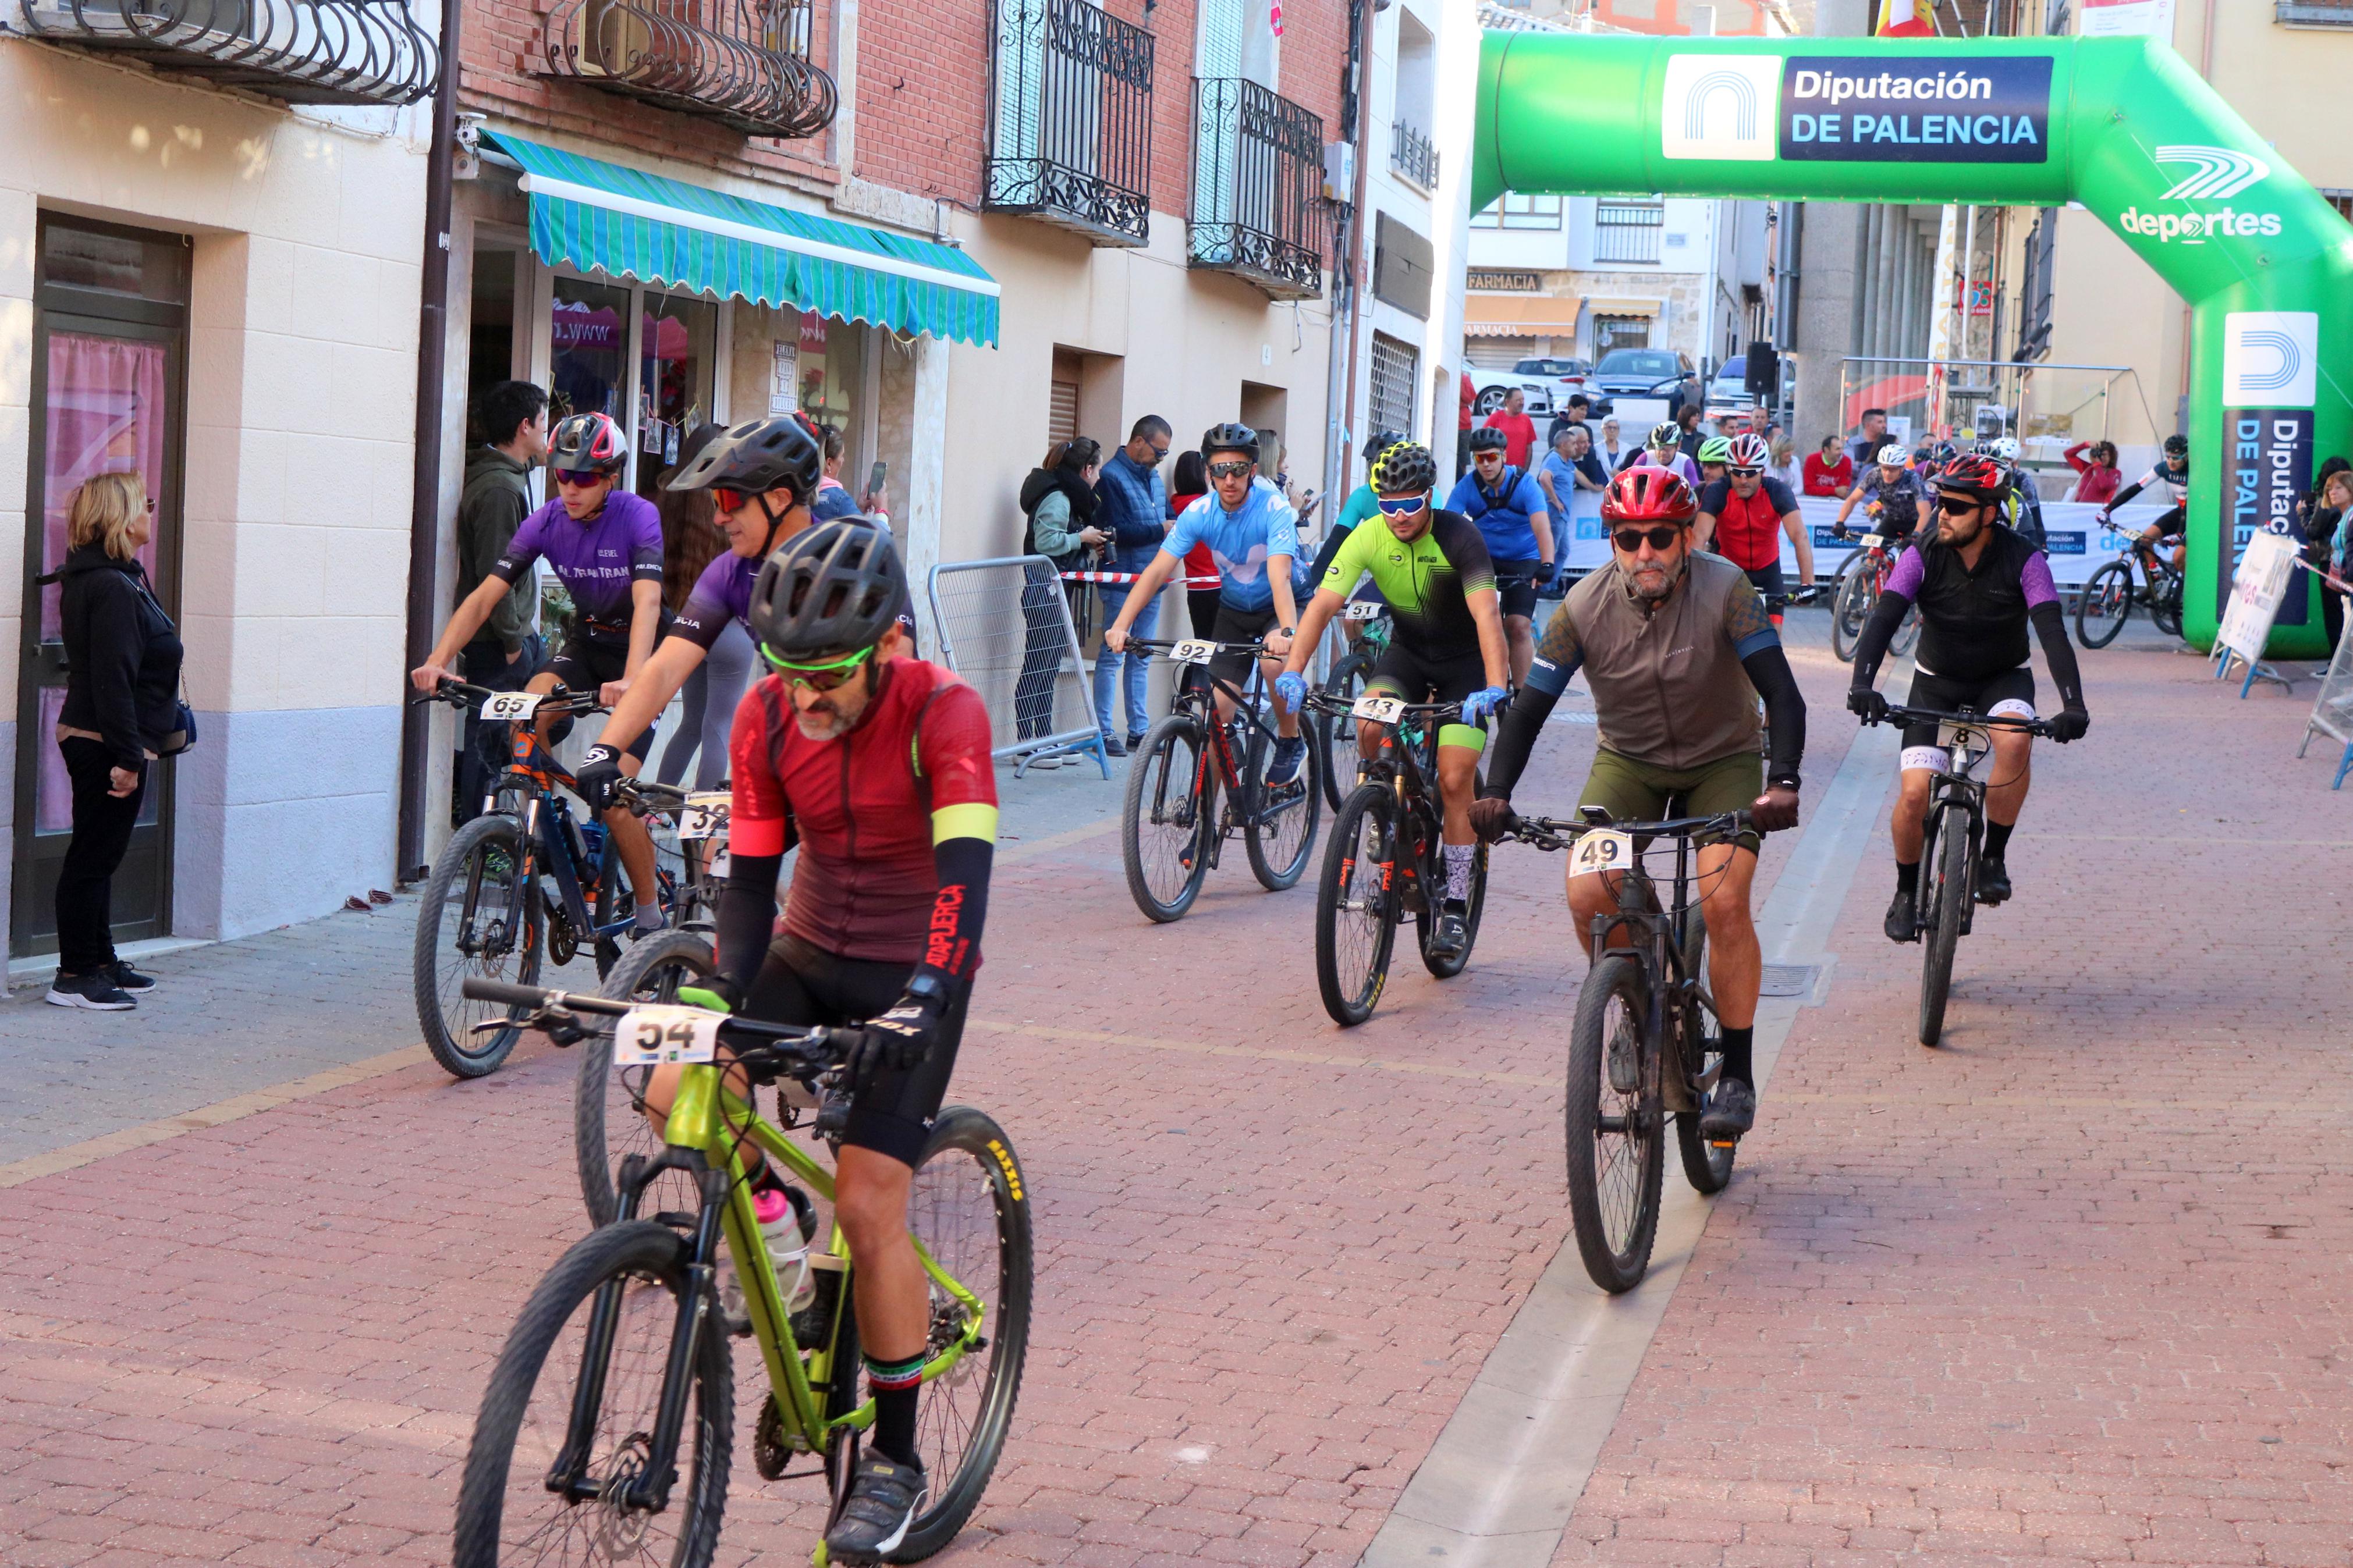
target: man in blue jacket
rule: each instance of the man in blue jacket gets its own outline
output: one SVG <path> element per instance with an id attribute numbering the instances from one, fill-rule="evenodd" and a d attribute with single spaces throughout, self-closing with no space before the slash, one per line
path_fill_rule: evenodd
<path id="1" fill-rule="evenodd" d="M 1558 567 L 1544 491 L 1524 470 L 1508 463 L 1501 433 L 1480 430 L 1471 436 L 1473 469 L 1457 483 L 1445 510 L 1464 514 L 1477 524 L 1487 544 L 1500 596 L 1514 685 L 1525 685 L 1534 655 L 1533 616 L 1538 585 L 1551 582 Z"/>
<path id="2" fill-rule="evenodd" d="M 1157 553 L 1170 526 L 1167 490 L 1158 468 L 1169 451 L 1173 429 L 1165 418 L 1148 414 L 1135 422 L 1128 441 L 1103 464 L 1094 489 L 1099 502 L 1095 525 L 1112 533 L 1109 571 L 1141 574 Z M 1149 657 L 1141 652 L 1113 653 L 1107 646 L 1100 652 L 1093 674 L 1093 701 L 1108 753 L 1119 757 L 1142 742 L 1149 723 L 1146 704 Z M 1132 590 L 1125 585 L 1101 585 L 1103 625 L 1115 623 Z M 1113 689 L 1124 662 L 1125 676 L 1125 742 L 1115 726 Z"/>

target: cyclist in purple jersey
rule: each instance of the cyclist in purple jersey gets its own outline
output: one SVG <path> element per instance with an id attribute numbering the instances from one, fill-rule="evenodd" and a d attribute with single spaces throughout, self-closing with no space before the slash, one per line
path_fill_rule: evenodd
<path id="1" fill-rule="evenodd" d="M 483 582 L 458 605 L 434 649 L 410 677 L 418 691 L 431 692 L 512 585 L 543 557 L 571 595 L 579 617 L 566 647 L 524 686 L 531 692 L 594 690 L 607 705 L 622 700 L 652 653 L 661 626 L 662 542 L 658 513 L 649 502 L 617 489 L 628 458 L 628 440 L 611 418 L 600 413 L 567 417 L 550 439 L 549 463 L 560 495 L 525 520 Z M 638 928 L 645 931 L 661 927 L 652 840 L 638 818 L 584 792 L 582 796 L 604 815 L 634 892 Z M 627 772 L 635 774 L 651 743 L 651 729 L 635 738 Z M 550 741 L 553 720 L 537 721 L 543 741 Z"/>

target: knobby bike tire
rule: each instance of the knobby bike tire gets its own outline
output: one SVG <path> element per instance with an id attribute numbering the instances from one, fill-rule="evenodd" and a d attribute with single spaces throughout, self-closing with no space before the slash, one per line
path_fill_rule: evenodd
<path id="1" fill-rule="evenodd" d="M 1952 971 L 1962 924 L 1971 903 L 1969 819 L 1966 812 L 1949 806 L 1937 813 L 1934 908 L 1925 937 L 1924 965 L 1917 1033 L 1922 1046 L 1935 1047 L 1940 1039 L 1948 999 Z"/>
<path id="2" fill-rule="evenodd" d="M 631 1277 L 657 1279 L 684 1308 L 690 1251 L 683 1237 L 649 1220 L 600 1227 L 575 1243 L 540 1281 L 508 1337 L 484 1393 L 461 1480 L 453 1549 L 453 1568 L 518 1568 L 512 1556 L 501 1562 L 502 1526 L 517 1440 L 536 1384 L 568 1323 L 607 1284 L 618 1288 Z M 681 1436 L 681 1469 L 663 1513 L 681 1515 L 675 1568 L 705 1568 L 715 1553 L 731 1466 L 733 1411 L 729 1342 L 712 1300 L 691 1373 L 696 1396 Z M 616 1453 L 605 1456 L 617 1470 L 628 1462 Z M 527 1496 L 536 1477 L 525 1477 L 520 1489 Z M 559 1403 L 568 1405 L 573 1391 L 565 1389 Z M 602 1536 L 592 1525 L 585 1533 Z"/>
<path id="3" fill-rule="evenodd" d="M 1323 806 L 1320 785 L 1322 742 L 1312 726 L 1303 723 L 1299 731 L 1307 748 L 1297 779 L 1289 790 L 1274 795 L 1271 807 L 1264 771 L 1271 761 L 1272 746 L 1265 735 L 1253 728 L 1246 779 L 1252 804 L 1244 836 L 1246 853 L 1255 877 L 1268 891 L 1283 891 L 1297 884 L 1309 862 Z"/>
<path id="4" fill-rule="evenodd" d="M 1609 1088 L 1607 1059 L 1612 1001 L 1622 1010 L 1628 1026 L 1641 1029 L 1646 1005 L 1642 971 L 1631 953 L 1611 951 L 1592 965 L 1583 983 L 1571 1032 L 1565 1116 L 1567 1172 L 1574 1233 L 1589 1279 L 1612 1295 L 1632 1289 L 1647 1272 L 1659 1215 L 1663 1169 L 1654 1072 L 1657 1041 L 1642 1041 L 1643 1080 L 1631 1096 L 1620 1097 Z M 1608 1174 L 1597 1169 L 1597 1156 L 1608 1159 Z"/>
<path id="5" fill-rule="evenodd" d="M 1736 1154 L 1736 1144 L 1720 1149 L 1700 1134 L 1697 1111 L 1676 1112 L 1675 1126 L 1680 1160 L 1686 1178 L 1694 1190 L 1704 1194 L 1715 1194 L 1728 1184 Z M 1686 911 L 1682 933 L 1686 973 L 1705 983 L 1706 931 L 1701 909 L 1695 905 Z M 1694 998 L 1687 1016 L 1686 1027 L 1697 1030 L 1703 1042 L 1699 1064 L 1702 1073 L 1721 1052 L 1721 1025 L 1710 1005 Z"/>
<path id="6" fill-rule="evenodd" d="M 1832 590 L 1831 645 L 1835 657 L 1841 662 L 1852 663 L 1862 626 L 1869 613 L 1873 597 L 1872 574 L 1858 568 L 1862 557 L 1858 552 L 1841 565 Z"/>
<path id="7" fill-rule="evenodd" d="M 1354 722 L 1344 713 L 1317 712 L 1313 719 L 1320 741 L 1321 783 L 1327 808 L 1336 813 L 1353 786 L 1343 780 L 1344 757 L 1353 759 L 1356 754 Z M 1351 703 L 1360 693 L 1373 663 L 1369 656 L 1360 649 L 1353 651 L 1335 664 L 1322 690 Z"/>
<path id="8" fill-rule="evenodd" d="M 2152 594 L 2151 618 L 2158 629 L 2167 637 L 2180 637 L 2182 629 L 2183 581 L 2181 572 L 2168 565 L 2155 586 Z"/>
<path id="9" fill-rule="evenodd" d="M 1487 887 L 1489 847 L 1483 841 L 1475 844 L 1471 893 L 1466 910 L 1466 940 L 1462 954 L 1451 960 L 1433 957 L 1429 948 L 1435 929 L 1435 916 L 1427 899 L 1416 920 L 1420 955 L 1428 973 L 1440 979 L 1451 978 L 1461 973 L 1467 966 L 1475 945 Z M 1440 889 L 1445 885 L 1442 849 L 1439 864 Z"/>
<path id="10" fill-rule="evenodd" d="M 1899 658 L 1909 656 L 1916 646 L 1921 634 L 1922 619 L 1916 604 L 1906 612 L 1890 639 L 1890 653 Z"/>
<path id="11" fill-rule="evenodd" d="M 1195 794 L 1199 758 L 1210 742 L 1198 720 L 1189 713 L 1166 715 L 1152 728 L 1140 752 L 1131 760 L 1123 805 L 1122 835 L 1123 858 L 1129 891 L 1139 910 L 1156 924 L 1180 920 L 1196 900 L 1207 870 L 1208 836 L 1215 831 L 1208 802 Z M 1155 826 L 1149 818 L 1180 809 L 1191 811 L 1194 820 L 1188 840 L 1164 834 L 1162 840 L 1172 852 L 1191 854 L 1190 868 L 1166 900 L 1153 887 L 1143 835 Z"/>
<path id="12" fill-rule="evenodd" d="M 2088 648 L 2104 647 L 2116 639 L 2128 620 L 2132 603 L 2133 579 L 2130 567 L 2126 562 L 2112 562 L 2092 574 L 2079 593 L 2075 619 L 2078 644 Z M 2095 623 L 2091 617 L 2096 606 L 2102 618 Z M 2110 609 L 2115 613 L 2113 622 L 2105 618 Z"/>
<path id="13" fill-rule="evenodd" d="M 614 1032 L 602 1027 L 581 1041 L 575 1099 L 575 1154 L 583 1196 L 593 1226 L 610 1225 L 618 1217 L 617 1174 L 622 1159 L 632 1151 L 654 1156 L 663 1145 L 613 1066 Z M 715 958 L 710 940 L 698 933 L 675 930 L 654 933 L 630 947 L 604 980 L 599 994 L 609 998 L 673 1002 L 679 984 L 715 973 Z"/>
<path id="14" fill-rule="evenodd" d="M 983 1283 L 985 1349 L 923 1388 L 917 1438 L 933 1487 L 927 1507 L 917 1514 L 890 1561 L 905 1563 L 929 1557 L 947 1546 L 976 1509 L 998 1462 L 1016 1403 L 1025 1359 L 1034 1289 L 1031 1221 L 1023 1172 L 1003 1130 L 987 1114 L 968 1106 L 944 1109 L 917 1162 L 911 1211 L 912 1227 L 937 1260 L 970 1289 L 976 1282 L 948 1254 L 955 1238 L 926 1231 L 940 1212 L 925 1202 L 930 1177 L 945 1188 L 966 1187 L 976 1174 L 993 1210 L 997 1274 L 994 1298 Z M 949 1382 L 983 1356 L 986 1362 L 968 1419 L 957 1415 L 953 1398 L 970 1384 Z M 943 1321 L 943 1307 L 953 1300 L 934 1284 L 933 1355 L 944 1348 L 951 1330 Z"/>
<path id="15" fill-rule="evenodd" d="M 470 1032 L 473 1023 L 490 1021 L 502 1011 L 493 1005 L 468 1001 L 459 994 L 459 982 L 471 975 L 533 985 L 539 975 L 542 925 L 537 914 L 538 890 L 513 883 L 512 868 L 521 866 L 521 826 L 512 816 L 489 813 L 468 823 L 453 836 L 432 868 L 420 899 L 412 954 L 413 993 L 422 1037 L 434 1059 L 456 1079 L 487 1076 L 505 1062 L 522 1031 L 516 1026 L 477 1037 Z M 455 950 L 455 921 L 461 918 L 476 860 L 483 861 L 483 890 L 497 886 L 508 889 L 507 907 L 523 910 L 522 943 L 486 961 L 469 959 Z M 501 855 L 509 870 L 506 883 L 491 883 L 491 864 Z"/>
<path id="16" fill-rule="evenodd" d="M 1352 1026 L 1369 1019 L 1385 984 L 1399 918 L 1394 865 L 1397 847 L 1394 795 L 1384 784 L 1369 783 L 1357 788 L 1337 812 L 1319 880 L 1315 916 L 1315 957 L 1319 992 L 1327 1015 L 1343 1026 Z M 1361 935 L 1369 931 L 1369 950 L 1360 954 L 1342 952 L 1344 936 L 1352 931 Z M 1342 902 L 1352 891 L 1371 907 L 1369 921 L 1362 910 L 1344 910 Z"/>

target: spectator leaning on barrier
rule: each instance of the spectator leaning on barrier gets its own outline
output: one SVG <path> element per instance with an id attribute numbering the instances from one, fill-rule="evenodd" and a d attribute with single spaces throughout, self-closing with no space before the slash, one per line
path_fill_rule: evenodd
<path id="1" fill-rule="evenodd" d="M 1023 554 L 1047 556 L 1056 573 L 1081 570 L 1089 552 L 1100 547 L 1110 536 L 1092 522 L 1099 505 L 1094 490 L 1101 448 L 1093 439 L 1081 437 L 1050 447 L 1043 464 L 1025 479 L 1019 500 L 1028 521 Z M 1031 567 L 1022 593 L 1025 629 L 1023 662 L 1015 691 L 1018 737 L 1029 740 L 1051 733 L 1054 682 L 1066 648 L 1053 592 L 1064 586 Z M 1033 762 L 1032 767 L 1056 767 L 1071 759 L 1057 756 Z"/>
<path id="2" fill-rule="evenodd" d="M 477 405 L 487 443 L 469 454 L 456 520 L 457 602 L 462 603 L 490 574 L 533 504 L 530 482 L 533 468 L 546 457 L 548 444 L 547 394 L 531 383 L 508 380 L 484 391 Z M 498 690 L 520 690 L 539 668 L 544 647 L 536 628 L 537 577 L 523 574 L 494 607 L 481 630 L 460 652 L 459 674 L 469 683 Z M 492 763 L 478 752 L 483 724 L 470 707 L 462 717 L 453 792 L 453 825 L 461 825 L 480 813 Z"/>
<path id="3" fill-rule="evenodd" d="M 1210 545 L 1204 540 L 1191 546 L 1183 562 L 1187 616 L 1195 637 L 1208 640 L 1214 626 L 1220 597 L 1218 569 Z M 1209 490 L 1206 459 L 1198 450 L 1189 449 L 1176 457 L 1167 514 L 1170 528 L 1184 510 Z"/>
<path id="4" fill-rule="evenodd" d="M 2069 500 L 2078 502 L 2105 505 L 2112 500 L 2122 483 L 2117 449 L 2114 443 L 2104 439 L 2091 442 L 2077 442 L 2067 447 L 2062 455 L 2078 477 Z"/>
<path id="5" fill-rule="evenodd" d="M 1846 442 L 1846 454 L 1855 473 L 1860 475 L 1873 463 L 1881 448 L 1887 445 L 1887 414 L 1884 408 L 1874 407 L 1864 410 L 1861 417 L 1857 434 Z"/>
<path id="6" fill-rule="evenodd" d="M 1104 463 L 1095 487 L 1098 526 L 1109 531 L 1112 547 L 1106 562 L 1107 569 L 1124 574 L 1141 573 L 1157 552 L 1169 529 L 1167 489 L 1159 470 L 1172 442 L 1172 426 L 1161 416 L 1148 415 L 1135 421 L 1127 442 Z M 1118 655 L 1105 648 L 1099 652 L 1093 674 L 1092 697 L 1099 729 L 1112 756 L 1124 756 L 1128 748 L 1140 744 L 1150 720 L 1145 707 L 1150 662 L 1141 650 Z M 1112 625 L 1130 595 L 1126 585 L 1103 584 L 1099 592 L 1104 626 Z M 1114 685 L 1124 684 L 1125 742 L 1113 710 Z"/>
<path id="7" fill-rule="evenodd" d="M 1571 518 L 1574 497 L 1577 491 L 1605 491 L 1609 477 L 1592 453 L 1586 426 L 1567 424 L 1558 430 L 1552 450 L 1547 453 L 1535 478 L 1547 499 L 1547 520 L 1561 520 L 1554 531 L 1556 543 L 1574 533 L 1567 520 Z"/>
<path id="8" fill-rule="evenodd" d="M 1525 412 L 1525 395 L 1519 388 L 1514 388 L 1506 393 L 1503 407 L 1488 416 L 1483 427 L 1502 432 L 1505 438 L 1504 461 L 1512 467 L 1525 470 L 1537 437 L 1533 421 Z M 1472 457 L 1475 463 L 1475 447 Z"/>
<path id="9" fill-rule="evenodd" d="M 1624 443 L 1620 421 L 1613 416 L 1601 420 L 1599 437 L 1595 445 L 1594 454 L 1604 468 L 1612 476 L 1640 458 L 1640 450 Z"/>
<path id="10" fill-rule="evenodd" d="M 149 780 L 150 763 L 193 743 L 192 719 L 178 696 L 183 649 L 176 629 L 157 601 L 137 553 L 153 537 L 153 505 L 138 473 L 94 475 L 76 490 L 68 515 L 68 556 L 60 570 L 59 622 L 69 679 L 54 734 L 71 781 L 71 833 L 54 889 L 59 967 L 45 1000 L 54 1005 L 106 1011 L 128 1010 L 155 983 L 119 959 L 111 936 L 111 883 L 129 845 Z"/>
<path id="11" fill-rule="evenodd" d="M 1809 455 L 1802 464 L 1802 493 L 1806 495 L 1831 497 L 1843 500 L 1852 487 L 1856 469 L 1853 460 L 1841 448 L 1837 436 L 1825 436 L 1816 452 Z"/>
<path id="12" fill-rule="evenodd" d="M 1556 445 L 1561 432 L 1570 426 L 1585 426 L 1590 440 L 1589 399 L 1584 394 L 1571 394 L 1559 411 L 1556 412 L 1547 428 L 1545 440 L 1547 452 Z"/>

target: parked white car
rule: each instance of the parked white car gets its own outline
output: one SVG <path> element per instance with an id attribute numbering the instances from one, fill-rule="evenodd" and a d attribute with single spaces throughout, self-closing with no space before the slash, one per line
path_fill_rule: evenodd
<path id="1" fill-rule="evenodd" d="M 1506 394 L 1514 387 L 1525 393 L 1525 413 L 1532 416 L 1549 416 L 1553 410 L 1552 383 L 1545 376 L 1525 373 L 1517 366 L 1508 371 L 1486 370 L 1472 366 L 1470 373 L 1474 389 L 1473 416 L 1478 420 L 1502 408 Z M 1544 362 L 1521 361 L 1520 365 Z"/>

